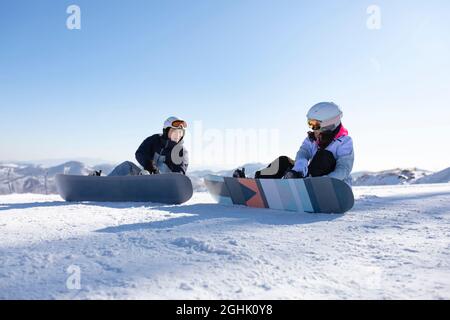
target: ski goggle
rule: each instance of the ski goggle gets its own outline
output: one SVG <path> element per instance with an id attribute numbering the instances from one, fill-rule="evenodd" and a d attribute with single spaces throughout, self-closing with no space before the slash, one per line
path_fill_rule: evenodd
<path id="1" fill-rule="evenodd" d="M 185 121 L 181 120 L 176 120 L 171 123 L 171 127 L 175 129 L 183 129 L 183 130 L 187 128 L 187 123 Z"/>
<path id="2" fill-rule="evenodd" d="M 312 130 L 317 131 L 321 129 L 321 123 L 322 125 L 321 121 L 313 119 L 309 119 L 311 120 L 308 120 L 308 125 Z"/>

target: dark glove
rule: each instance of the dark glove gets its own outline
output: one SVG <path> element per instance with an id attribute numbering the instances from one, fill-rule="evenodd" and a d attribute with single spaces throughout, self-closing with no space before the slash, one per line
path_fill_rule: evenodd
<path id="1" fill-rule="evenodd" d="M 245 173 L 245 168 L 241 168 L 243 169 L 236 169 L 233 174 L 233 178 L 246 178 Z"/>
<path id="2" fill-rule="evenodd" d="M 98 170 L 100 171 L 95 171 L 89 174 L 91 176 L 101 176 L 102 172 L 102 170 Z"/>
<path id="3" fill-rule="evenodd" d="M 159 174 L 160 174 L 160 170 L 156 167 L 154 167 L 150 172 L 149 170 L 150 174 L 156 174 L 154 175 Z"/>
<path id="4" fill-rule="evenodd" d="M 304 178 L 303 173 L 292 170 L 290 170 L 284 175 L 283 179 L 300 179 Z"/>
<path id="5" fill-rule="evenodd" d="M 151 161 L 147 167 L 144 169 L 146 170 L 151 174 L 160 174 L 160 171 L 159 170 L 155 165 L 153 161 Z"/>

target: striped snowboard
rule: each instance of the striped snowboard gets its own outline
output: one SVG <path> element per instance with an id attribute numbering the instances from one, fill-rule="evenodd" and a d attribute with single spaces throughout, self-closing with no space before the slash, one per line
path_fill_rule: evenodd
<path id="1" fill-rule="evenodd" d="M 354 198 L 352 190 L 347 184 L 337 179 L 326 177 L 317 177 L 317 178 L 277 180 L 273 179 L 245 179 L 215 176 L 211 175 L 205 177 L 205 183 L 208 190 L 218 203 L 226 205 L 242 205 L 257 208 L 268 208 L 289 211 L 315 213 L 344 213 L 350 210 L 354 204 Z"/>

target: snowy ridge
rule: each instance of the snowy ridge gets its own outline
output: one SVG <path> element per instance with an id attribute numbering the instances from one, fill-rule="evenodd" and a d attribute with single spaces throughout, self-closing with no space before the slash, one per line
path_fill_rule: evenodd
<path id="1" fill-rule="evenodd" d="M 354 186 L 366 186 L 389 185 L 395 185 L 410 184 L 415 182 L 419 179 L 428 175 L 432 174 L 432 172 L 425 170 L 415 168 L 409 169 L 399 169 L 388 170 L 379 172 L 357 172 L 352 174 Z"/>
<path id="2" fill-rule="evenodd" d="M 0 163 L 0 194 L 22 193 L 51 194 L 57 194 L 54 178 L 57 173 L 64 173 L 78 175 L 86 175 L 96 170 L 102 170 L 105 176 L 114 169 L 114 165 L 108 164 L 97 165 L 91 166 L 79 161 L 70 161 L 59 165 L 48 167 L 40 165 L 17 163 Z M 398 185 L 406 184 L 427 183 L 446 183 L 450 181 L 450 168 L 437 173 L 433 173 L 429 171 L 414 168 L 412 169 L 397 169 L 378 172 L 357 172 L 352 174 L 354 186 Z M 194 190 L 198 192 L 207 191 L 202 180 L 207 175 L 212 174 L 222 176 L 232 176 L 234 169 L 216 171 L 208 170 L 202 170 L 188 171 L 188 175 L 193 183 Z M 245 167 L 247 177 L 254 177 L 256 171 L 266 167 L 268 164 L 256 163 L 248 163 L 239 168 Z"/>
<path id="3" fill-rule="evenodd" d="M 0 194 L 23 193 L 50 194 L 56 194 L 57 192 L 54 177 L 58 174 L 64 173 L 75 175 L 87 175 L 96 170 L 102 170 L 102 175 L 107 175 L 114 169 L 115 165 L 105 164 L 91 166 L 79 161 L 69 161 L 55 166 L 47 167 L 41 165 L 29 164 L 22 164 L 0 163 Z M 205 191 L 206 189 L 203 182 L 203 178 L 209 174 L 213 174 L 225 176 L 232 176 L 234 169 L 218 171 L 204 170 L 190 171 L 187 175 L 191 178 L 195 191 Z M 255 172 L 266 166 L 263 164 L 255 163 L 245 165 L 247 172 L 250 176 L 254 176 Z"/>
<path id="4" fill-rule="evenodd" d="M 450 182 L 450 167 L 446 169 L 438 172 L 421 178 L 415 181 L 414 183 L 418 184 L 422 184 L 441 183 L 446 183 Z"/>
<path id="5" fill-rule="evenodd" d="M 0 163 L 0 194 L 23 193 L 52 194 L 57 193 L 55 182 L 55 178 L 56 174 L 64 173 L 78 175 L 87 175 L 95 170 L 102 170 L 106 173 L 109 173 L 113 168 L 113 166 L 109 164 L 93 166 L 88 166 L 81 162 L 75 161 L 70 161 L 59 165 L 50 167 L 45 167 L 40 165 L 28 164 L 6 164 Z"/>

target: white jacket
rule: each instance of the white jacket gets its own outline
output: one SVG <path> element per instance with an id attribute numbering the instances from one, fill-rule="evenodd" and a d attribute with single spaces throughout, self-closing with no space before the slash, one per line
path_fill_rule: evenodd
<path id="1" fill-rule="evenodd" d="M 354 160 L 354 151 L 352 138 L 345 133 L 347 132 L 344 128 L 343 135 L 338 135 L 330 145 L 325 149 L 332 153 L 336 160 L 336 167 L 334 171 L 327 176 L 342 180 L 351 186 L 352 182 L 351 172 L 353 168 Z M 308 165 L 318 151 L 318 144 L 307 137 L 304 141 L 297 154 L 293 170 L 303 173 L 304 177 L 308 176 Z"/>

